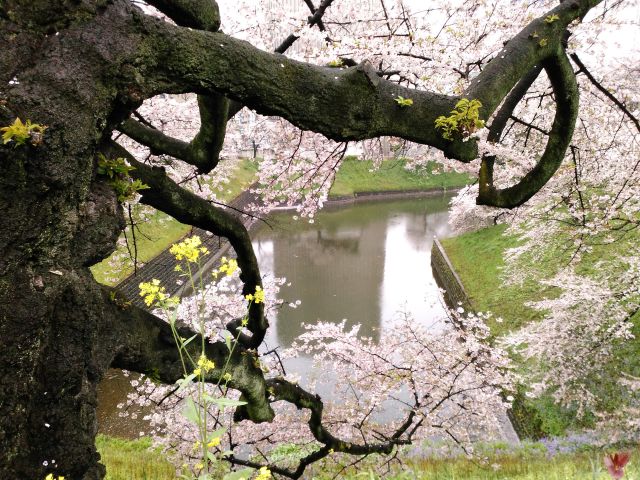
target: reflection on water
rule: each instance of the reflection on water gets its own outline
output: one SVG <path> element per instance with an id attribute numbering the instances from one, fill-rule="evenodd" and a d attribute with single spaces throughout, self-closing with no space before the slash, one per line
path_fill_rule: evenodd
<path id="1" fill-rule="evenodd" d="M 298 309 L 282 308 L 275 318 L 270 318 L 272 327 L 266 342 L 287 347 L 303 330 L 302 323 L 314 323 L 319 320 L 337 322 L 347 318 L 347 325 L 361 324 L 361 334 L 378 339 L 382 330 L 391 323 L 399 311 L 408 312 L 419 322 L 429 324 L 442 317 L 439 292 L 431 273 L 430 255 L 433 236 L 443 237 L 449 235 L 447 207 L 450 196 L 440 196 L 436 198 L 403 200 L 390 202 L 360 204 L 347 208 L 320 213 L 313 224 L 292 220 L 290 215 L 281 214 L 273 219 L 273 229 L 263 228 L 255 235 L 254 246 L 263 273 L 287 278 L 291 285 L 282 287 L 281 297 L 288 302 L 302 300 Z"/>
<path id="2" fill-rule="evenodd" d="M 269 318 L 271 325 L 266 341 L 268 348 L 278 345 L 288 347 L 304 330 L 301 323 L 314 323 L 319 320 L 337 322 L 347 319 L 347 325 L 361 324 L 360 334 L 378 339 L 384 328 L 389 326 L 399 311 L 407 312 L 418 322 L 429 325 L 442 326 L 436 322 L 444 315 L 439 292 L 432 275 L 430 255 L 433 236 L 445 237 L 449 234 L 447 208 L 451 195 L 427 198 L 358 204 L 353 206 L 320 212 L 312 225 L 303 220 L 293 221 L 291 213 L 277 215 L 271 219 L 272 229 L 264 227 L 254 235 L 254 247 L 263 273 L 287 278 L 291 285 L 282 287 L 280 296 L 287 303 L 302 300 L 298 309 L 282 308 L 275 318 Z M 137 436 L 141 425 L 129 419 L 119 419 L 114 405 L 124 400 L 130 390 L 129 379 L 114 375 L 102 385 L 99 400 L 99 420 L 101 432 L 125 436 Z M 314 376 L 310 358 L 299 358 L 286 361 L 287 372 L 299 373 L 303 386 Z M 321 382 L 315 389 L 324 399 L 334 397 L 331 384 Z"/>
<path id="3" fill-rule="evenodd" d="M 139 374 L 132 374 L 125 376 L 121 370 L 109 369 L 98 387 L 98 401 L 97 416 L 99 433 L 128 438 L 136 438 L 149 426 L 143 419 L 145 414 L 150 413 L 148 408 L 136 407 L 130 407 L 126 417 L 120 416 L 123 410 L 118 408 L 118 404 L 125 402 L 128 393 L 133 391 L 130 381 L 139 379 Z"/>

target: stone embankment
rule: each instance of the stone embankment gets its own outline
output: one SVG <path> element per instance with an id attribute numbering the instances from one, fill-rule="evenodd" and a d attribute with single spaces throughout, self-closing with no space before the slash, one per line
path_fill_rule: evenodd
<path id="1" fill-rule="evenodd" d="M 443 247 L 438 239 L 434 237 L 431 253 L 431 264 L 435 280 L 445 291 L 445 300 L 450 307 L 461 306 L 466 310 L 471 310 L 471 303 L 462 283 Z"/>
<path id="2" fill-rule="evenodd" d="M 474 310 L 470 299 L 464 288 L 463 284 L 440 241 L 434 237 L 431 253 L 431 265 L 434 277 L 437 283 L 444 291 L 444 295 L 445 301 L 450 308 L 456 308 L 460 306 L 467 312 L 473 312 Z M 513 443 L 517 443 L 520 441 L 518 432 L 515 427 L 511 409 L 500 412 L 494 412 L 498 425 L 502 435 L 501 439 Z M 477 438 L 483 438 L 482 431 Z"/>

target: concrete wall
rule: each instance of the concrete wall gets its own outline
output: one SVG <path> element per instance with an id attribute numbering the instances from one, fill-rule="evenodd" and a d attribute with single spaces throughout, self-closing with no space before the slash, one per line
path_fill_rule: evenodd
<path id="1" fill-rule="evenodd" d="M 460 305 L 467 310 L 471 310 L 471 303 L 462 283 L 444 249 L 438 239 L 434 238 L 431 254 L 431 263 L 435 279 L 441 288 L 445 289 L 445 299 L 449 306 L 456 307 Z"/>

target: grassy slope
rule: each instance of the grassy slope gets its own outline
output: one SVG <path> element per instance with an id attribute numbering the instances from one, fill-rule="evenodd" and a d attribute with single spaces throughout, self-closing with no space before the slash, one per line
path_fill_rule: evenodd
<path id="1" fill-rule="evenodd" d="M 523 303 L 556 296 L 558 289 L 543 286 L 536 282 L 526 282 L 520 286 L 503 286 L 500 277 L 500 269 L 504 265 L 503 254 L 508 248 L 517 246 L 517 239 L 503 235 L 505 226 L 494 226 L 441 241 L 462 281 L 475 309 L 479 311 L 490 311 L 504 319 L 503 323 L 488 322 L 494 335 L 500 336 L 525 324 L 542 318 L 542 313 L 527 307 Z M 636 340 L 626 342 L 617 348 L 615 359 L 602 367 L 603 371 L 610 371 L 612 382 L 600 381 L 594 388 L 602 399 L 601 408 L 616 408 L 616 403 L 621 396 L 620 388 L 614 381 L 619 371 L 624 371 L 633 375 L 640 375 L 640 339 L 640 313 L 632 318 Z M 566 428 L 575 424 L 572 412 L 554 405 L 549 397 L 543 397 L 534 401 L 525 400 L 525 410 L 516 409 L 515 414 L 523 420 L 521 427 L 535 435 L 542 433 L 549 435 L 562 434 Z M 600 259 L 622 256 L 631 243 L 638 241 L 638 233 L 633 233 L 622 242 L 594 247 L 593 251 L 585 255 L 575 270 L 586 275 L 595 270 Z M 572 250 L 565 250 L 553 245 L 547 245 L 547 251 L 541 261 L 531 262 L 529 268 L 536 269 L 543 279 L 552 277 L 558 267 L 568 263 Z M 590 420 L 585 417 L 586 426 Z"/>
<path id="2" fill-rule="evenodd" d="M 176 478 L 175 469 L 159 452 L 150 450 L 151 440 L 147 438 L 132 441 L 97 435 L 96 445 L 101 457 L 101 461 L 107 468 L 106 480 L 172 480 Z"/>
<path id="3" fill-rule="evenodd" d="M 542 317 L 541 313 L 524 305 L 528 301 L 552 298 L 558 293 L 555 289 L 531 282 L 526 283 L 521 286 L 503 286 L 501 279 L 501 270 L 504 265 L 503 252 L 518 245 L 517 239 L 503 235 L 506 227 L 502 224 L 447 239 L 441 241 L 469 296 L 476 311 L 491 312 L 496 316 L 505 319 L 502 323 L 490 322 L 494 335 L 499 336 L 511 330 L 515 330 L 532 320 L 537 320 Z M 558 264 L 543 262 L 536 266 L 546 278 L 553 274 L 553 266 Z"/>
<path id="4" fill-rule="evenodd" d="M 136 232 L 136 242 L 139 262 L 148 262 L 172 244 L 176 242 L 190 231 L 191 227 L 180 223 L 162 212 L 155 211 L 146 221 L 139 223 Z M 93 274 L 97 281 L 106 285 L 114 286 L 133 272 L 133 264 L 129 257 L 126 247 L 120 246 L 113 255 L 91 268 Z M 242 160 L 228 185 L 226 185 L 219 195 L 220 201 L 227 202 L 238 196 L 254 180 L 257 169 L 255 164 L 249 160 Z M 131 233 L 127 232 L 127 239 L 130 245 L 134 245 Z"/>
<path id="5" fill-rule="evenodd" d="M 403 467 L 393 464 L 390 472 L 382 478 L 399 480 L 428 479 L 451 480 L 551 480 L 584 479 L 605 480 L 610 478 L 603 467 L 603 453 L 596 450 L 579 450 L 574 453 L 549 456 L 547 448 L 542 443 L 525 443 L 519 447 L 511 447 L 505 444 L 496 444 L 489 446 L 479 446 L 479 454 L 488 458 L 488 465 L 480 465 L 477 460 L 468 459 L 463 456 L 450 457 L 436 449 L 427 446 L 422 449 L 412 448 L 412 458 L 407 458 Z M 131 441 L 98 436 L 97 446 L 107 470 L 106 480 L 172 480 L 176 478 L 174 467 L 165 459 L 162 453 L 149 449 L 151 441 L 147 438 Z M 348 480 L 381 478 L 368 473 L 370 461 L 365 460 L 354 469 L 341 473 L 339 477 Z M 312 467 L 304 478 L 323 480 L 335 478 L 337 467 L 320 464 Z M 640 455 L 635 451 L 628 466 L 625 478 L 638 478 Z"/>
<path id="6" fill-rule="evenodd" d="M 432 174 L 435 168 L 435 163 L 430 163 L 426 169 L 420 172 L 407 171 L 404 167 L 406 163 L 402 160 L 388 160 L 382 163 L 378 170 L 373 170 L 373 161 L 363 161 L 347 158 L 342 164 L 330 193 L 329 197 L 351 196 L 358 192 L 372 192 L 418 190 L 425 190 L 435 188 L 451 188 L 463 186 L 471 182 L 470 175 L 453 172 L 439 173 L 435 175 Z"/>
<path id="7" fill-rule="evenodd" d="M 525 306 L 526 302 L 539 300 L 543 298 L 552 298 L 558 294 L 558 290 L 552 287 L 547 287 L 535 282 L 527 282 L 518 286 L 503 286 L 501 278 L 501 270 L 504 265 L 503 255 L 506 250 L 518 246 L 517 238 L 503 235 L 506 228 L 503 224 L 440 240 L 462 281 L 475 309 L 479 311 L 490 311 L 506 320 L 502 324 L 492 325 L 493 333 L 498 336 L 534 320 L 542 319 L 542 313 Z M 608 245 L 595 246 L 590 253 L 583 254 L 583 259 L 576 268 L 576 272 L 587 275 L 598 268 L 597 264 L 600 259 L 622 256 L 633 242 L 640 241 L 640 231 L 628 235 L 625 241 Z M 563 249 L 559 246 L 548 245 L 547 251 L 541 260 L 530 263 L 529 268 L 536 270 L 540 278 L 551 278 L 560 266 L 567 264 L 572 251 Z M 633 318 L 640 320 L 640 315 L 636 314 Z"/>

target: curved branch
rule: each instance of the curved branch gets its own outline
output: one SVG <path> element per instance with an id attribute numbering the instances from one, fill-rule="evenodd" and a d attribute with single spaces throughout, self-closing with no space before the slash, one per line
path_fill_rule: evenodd
<path id="1" fill-rule="evenodd" d="M 317 24 L 319 29 L 322 31 L 326 30 L 322 21 L 322 17 L 333 0 L 324 0 L 316 10 L 311 0 L 305 0 L 305 2 L 312 13 L 313 14 L 307 18 L 307 24 L 311 27 Z M 275 49 L 276 53 L 284 54 L 293 44 L 299 37 L 291 33 L 280 46 Z M 244 106 L 244 105 L 236 101 L 231 101 L 229 108 L 228 117 L 231 118 L 237 114 Z"/>
<path id="2" fill-rule="evenodd" d="M 434 128 L 436 117 L 447 113 L 456 105 L 457 97 L 428 92 L 408 89 L 378 77 L 373 67 L 366 62 L 353 69 L 341 70 L 311 65 L 259 50 L 247 43 L 220 33 L 212 33 L 179 28 L 146 16 L 143 21 L 155 24 L 149 29 L 158 33 L 157 41 L 149 40 L 161 47 L 153 49 L 149 63 L 158 66 L 154 75 L 153 68 L 148 69 L 148 96 L 164 93 L 181 93 L 191 91 L 202 94 L 218 92 L 263 114 L 283 117 L 302 129 L 313 130 L 337 141 L 356 140 L 385 135 L 396 136 L 437 147 L 452 157 L 469 161 L 475 158 L 477 150 L 472 142 L 451 142 L 443 138 Z M 403 108 L 394 100 L 400 96 L 414 99 L 412 108 Z"/>
<path id="3" fill-rule="evenodd" d="M 537 78 L 542 70 L 542 66 L 535 66 L 529 73 L 524 76 L 507 96 L 499 111 L 496 114 L 491 124 L 488 128 L 489 132 L 487 137 L 487 141 L 492 142 L 499 142 L 505 127 L 508 121 L 511 117 L 517 105 Z"/>
<path id="4" fill-rule="evenodd" d="M 240 278 L 243 283 L 243 294 L 254 294 L 258 286 L 262 287 L 259 267 L 248 232 L 239 219 L 225 210 L 213 206 L 204 199 L 180 187 L 167 176 L 162 168 L 153 168 L 139 162 L 117 143 L 110 141 L 108 147 L 115 155 L 124 157 L 136 169 L 131 171 L 131 176 L 147 184 L 150 188 L 141 191 L 141 202 L 166 213 L 181 222 L 201 228 L 219 236 L 227 238 L 237 255 L 238 265 L 241 271 Z M 247 328 L 252 333 L 251 337 L 240 333 L 239 342 L 248 348 L 257 348 L 262 342 L 269 324 L 264 315 L 264 304 L 252 302 L 249 307 Z M 228 327 L 233 328 L 234 337 L 239 325 L 234 323 Z"/>
<path id="5" fill-rule="evenodd" d="M 484 69 L 472 82 L 470 86 L 465 92 L 466 97 L 480 100 L 483 105 L 482 113 L 488 118 L 500 103 L 521 78 L 546 59 L 558 55 L 565 40 L 565 32 L 569 24 L 582 18 L 590 9 L 599 4 L 603 0 L 568 0 L 562 2 L 556 7 L 545 14 L 529 23 L 525 28 L 507 42 L 503 49 L 487 65 Z M 557 15 L 558 19 L 551 22 L 545 21 L 550 15 Z M 547 40 L 542 45 L 541 40 Z"/>
<path id="6" fill-rule="evenodd" d="M 480 170 L 478 204 L 506 208 L 513 208 L 521 205 L 529 199 L 543 187 L 560 166 L 571 140 L 578 112 L 578 88 L 574 72 L 564 51 L 561 51 L 541 64 L 550 78 L 556 101 L 556 113 L 544 153 L 534 168 L 527 173 L 516 185 L 503 189 L 497 189 L 493 183 L 493 158 L 484 159 Z"/>
<path id="7" fill-rule="evenodd" d="M 400 425 L 393 435 L 383 442 L 367 444 L 355 444 L 341 440 L 330 433 L 322 423 L 324 405 L 319 395 L 311 394 L 298 385 L 281 378 L 267 379 L 267 389 L 273 396 L 275 401 L 285 401 L 294 405 L 299 409 L 308 409 L 312 412 L 308 423 L 311 433 L 318 442 L 322 443 L 323 447 L 302 459 L 295 470 L 277 469 L 278 473 L 294 479 L 300 478 L 308 466 L 331 453 L 331 451 L 340 452 L 356 455 L 367 455 L 375 453 L 388 454 L 397 446 L 411 443 L 409 439 L 401 438 L 410 428 L 415 418 L 415 410 L 410 411 L 404 423 Z M 255 466 L 234 458 L 232 462 L 245 465 Z"/>
<path id="8" fill-rule="evenodd" d="M 229 100 L 221 95 L 214 93 L 207 95 L 199 95 L 197 99 L 201 125 L 199 131 L 190 143 L 173 138 L 153 128 L 144 125 L 130 118 L 126 120 L 120 125 L 119 130 L 138 142 L 150 148 L 153 155 L 164 154 L 177 158 L 197 167 L 200 173 L 208 173 L 217 165 L 224 141 L 229 111 Z M 213 32 L 218 30 L 220 25 L 220 15 L 216 0 L 149 0 L 148 4 L 152 5 L 172 19 L 177 25 Z"/>
<path id="9" fill-rule="evenodd" d="M 435 119 L 441 115 L 448 115 L 460 98 L 400 86 L 377 76 L 372 66 L 365 64 L 353 69 L 338 71 L 295 61 L 280 55 L 267 53 L 223 34 L 189 30 L 175 27 L 145 16 L 142 20 L 155 35 L 151 41 L 160 48 L 148 49 L 149 64 L 158 66 L 145 71 L 149 96 L 164 92 L 177 93 L 192 91 L 199 93 L 219 92 L 264 114 L 283 117 L 302 129 L 313 130 L 337 141 L 358 140 L 380 136 L 395 136 L 440 149 L 449 157 L 468 162 L 477 156 L 476 143 L 444 140 L 435 127 Z M 522 76 L 559 50 L 567 24 L 584 14 L 601 0 L 573 0 L 562 3 L 548 13 L 560 18 L 550 23 L 544 21 L 545 16 L 535 20 L 512 39 L 498 57 L 493 59 L 465 93 L 466 97 L 480 99 L 483 104 L 482 117 L 487 118 Z M 395 100 L 400 96 L 413 99 L 413 107 L 401 108 Z M 535 31 L 548 41 L 543 47 L 532 37 Z"/>
<path id="10" fill-rule="evenodd" d="M 178 352 L 178 348 L 168 323 L 138 307 L 131 305 L 119 309 L 112 303 L 116 321 L 115 327 L 119 330 L 119 345 L 112 364 L 113 367 L 138 372 L 168 384 L 174 383 L 183 377 L 184 373 Z M 211 343 L 204 341 L 206 357 L 213 360 L 216 367 L 207 373 L 207 381 L 216 382 L 226 373 L 231 373 L 232 377 L 229 386 L 240 391 L 247 404 L 243 408 L 247 418 L 257 423 L 273 420 L 274 413 L 267 399 L 266 383 L 262 371 L 255 365 L 252 355 L 240 347 L 235 348 L 229 358 L 229 348 L 222 342 Z M 199 339 L 189 343 L 186 347 L 192 358 L 199 358 L 202 343 Z M 196 334 L 187 327 L 178 328 L 178 334 L 185 338 L 189 338 Z M 105 302 L 109 302 L 106 291 Z M 226 364 L 226 370 L 221 369 Z"/>
<path id="11" fill-rule="evenodd" d="M 200 173 L 208 173 L 217 165 L 222 148 L 226 131 L 227 119 L 229 108 L 229 100 L 221 95 L 212 94 L 208 95 L 197 95 L 201 125 L 200 129 L 192 141 L 188 143 L 171 137 L 156 129 L 146 126 L 139 122 L 130 118 L 123 122 L 118 129 L 136 141 L 148 147 L 154 155 L 165 154 L 177 158 L 197 167 Z"/>

